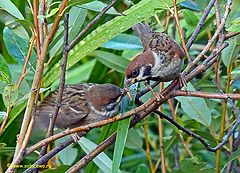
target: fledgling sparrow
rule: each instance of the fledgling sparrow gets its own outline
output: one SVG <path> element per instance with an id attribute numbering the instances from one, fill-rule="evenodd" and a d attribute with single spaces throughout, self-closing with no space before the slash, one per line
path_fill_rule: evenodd
<path id="1" fill-rule="evenodd" d="M 119 111 L 120 103 L 122 97 L 125 93 L 124 89 L 120 89 L 120 88 L 112 84 L 100 84 L 86 83 L 77 84 L 68 86 L 64 88 L 61 106 L 55 124 L 57 128 L 73 128 L 82 125 L 84 125 L 106 119 L 116 115 Z M 56 103 L 55 102 L 58 92 L 59 91 L 55 91 L 45 98 L 37 109 L 35 123 L 37 127 L 43 128 L 47 128 L 49 124 L 49 117 L 52 113 L 54 109 Z"/>
<path id="2" fill-rule="evenodd" d="M 182 49 L 176 41 L 165 33 L 153 32 L 147 24 L 143 23 L 140 23 L 133 26 L 133 29 L 137 34 L 140 38 L 144 48 L 144 51 L 138 55 L 129 63 L 125 73 L 126 77 L 125 86 L 127 89 L 131 84 L 142 81 L 150 81 L 150 80 L 163 82 L 170 81 L 178 77 L 181 77 L 180 74 L 184 62 L 183 59 L 184 53 Z"/>

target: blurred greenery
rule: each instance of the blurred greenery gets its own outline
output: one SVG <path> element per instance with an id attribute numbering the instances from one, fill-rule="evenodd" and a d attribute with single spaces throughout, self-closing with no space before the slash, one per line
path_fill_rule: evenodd
<path id="1" fill-rule="evenodd" d="M 172 0 L 124 0 L 118 2 L 97 22 L 87 32 L 69 53 L 66 77 L 66 84 L 73 84 L 83 82 L 112 83 L 123 88 L 124 72 L 129 62 L 143 50 L 140 40 L 132 30 L 131 27 L 138 22 L 145 21 L 156 31 L 165 31 L 180 44 L 180 39 L 173 17 L 169 18 L 169 26 L 166 31 L 166 19 L 172 9 Z M 33 2 L 28 0 L 1 0 L 0 5 L 0 122 L 2 122 L 9 108 L 13 107 L 7 123 L 0 137 L 0 173 L 5 171 L 13 156 L 17 138 L 21 125 L 24 112 L 31 88 L 36 67 L 36 45 L 34 45 L 21 86 L 17 86 L 30 45 L 34 30 L 34 24 L 32 10 Z M 146 151 L 146 142 L 143 126 L 145 122 L 148 127 L 148 142 L 150 146 L 150 153 L 156 172 L 161 172 L 158 117 L 154 114 L 150 114 L 146 119 L 148 121 L 138 123 L 135 127 L 128 131 L 128 119 L 125 124 L 115 123 L 91 131 L 75 145 L 70 146 L 58 154 L 56 158 L 56 169 L 50 169 L 44 172 L 64 172 L 86 154 L 95 148 L 97 144 L 101 142 L 117 130 L 119 133 L 117 139 L 116 146 L 112 145 L 92 161 L 82 172 L 90 173 L 95 172 L 111 172 L 112 168 L 117 172 L 134 172 L 138 173 L 151 172 Z M 207 151 L 201 143 L 189 136 L 178 130 L 171 124 L 163 119 L 163 139 L 166 168 L 167 172 L 187 173 L 192 172 L 215 172 L 216 154 Z M 191 130 L 201 136 L 212 146 L 216 146 L 221 124 L 221 118 L 223 107 L 221 100 L 189 97 L 178 97 L 172 100 L 176 108 L 176 121 L 184 127 Z M 226 41 L 230 44 L 222 53 L 219 60 L 220 70 L 220 85 L 223 91 L 226 92 L 226 86 L 230 85 L 229 93 L 239 93 L 240 87 L 240 68 L 239 64 L 240 48 L 240 36 L 236 36 Z M 58 88 L 63 45 L 63 19 L 61 19 L 60 24 L 50 45 L 44 66 L 44 71 L 41 92 L 45 96 L 54 90 Z M 87 0 L 69 0 L 65 13 L 69 12 L 69 42 L 110 2 L 106 0 L 101 1 Z M 180 20 L 186 40 L 191 36 L 209 1 L 193 0 L 177 0 Z M 189 52 L 193 60 L 207 43 L 208 39 L 216 30 L 215 10 L 213 8 Z M 215 83 L 215 68 L 210 69 L 194 78 L 188 86 L 188 90 L 219 93 Z M 225 30 L 229 32 L 240 32 L 240 0 L 233 0 L 232 10 L 226 22 Z M 46 0 L 47 6 L 44 15 L 37 16 L 40 22 L 46 21 L 45 31 L 50 29 L 56 16 L 61 0 Z M 240 165 L 239 161 L 240 151 L 236 151 L 230 155 L 231 147 L 228 143 L 221 152 L 221 168 L 223 172 L 230 161 L 234 160 L 236 165 Z M 226 132 L 236 119 L 231 104 L 227 104 Z M 21 164 L 26 165 L 33 164 L 38 156 L 33 153 L 24 159 Z M 173 115 L 167 102 L 162 105 L 162 111 L 168 115 Z M 219 0 L 220 14 L 224 13 L 225 0 Z M 143 97 L 141 101 L 147 101 L 151 96 L 150 92 Z M 55 146 L 68 138 L 63 138 L 56 141 Z M 193 157 L 189 156 L 185 146 L 191 151 Z M 40 140 L 35 138 L 31 141 L 31 145 Z M 144 85 L 140 84 L 138 90 L 145 89 Z M 234 137 L 239 136 L 239 129 L 234 133 Z M 240 103 L 236 100 L 234 103 L 238 108 Z M 17 169 L 17 172 L 23 172 L 24 169 Z M 137 105 L 131 105 L 130 109 L 135 107 Z M 183 139 L 178 138 L 180 133 Z M 182 140 L 186 141 L 184 146 Z"/>

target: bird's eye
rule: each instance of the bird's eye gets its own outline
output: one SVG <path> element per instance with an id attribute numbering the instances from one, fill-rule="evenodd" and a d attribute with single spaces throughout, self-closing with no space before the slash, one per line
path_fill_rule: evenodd
<path id="1" fill-rule="evenodd" d="M 134 77 L 137 77 L 139 74 L 139 70 L 134 70 L 132 73 L 133 78 Z"/>

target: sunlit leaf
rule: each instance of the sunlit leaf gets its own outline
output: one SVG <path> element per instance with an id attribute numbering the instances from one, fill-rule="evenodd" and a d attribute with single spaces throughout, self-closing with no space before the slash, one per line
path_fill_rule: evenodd
<path id="1" fill-rule="evenodd" d="M 100 153 L 100 154 L 93 159 L 94 163 L 104 172 L 106 172 L 110 173 L 112 169 L 111 164 L 112 166 L 112 160 L 103 152 Z M 87 154 L 94 150 L 98 146 L 95 143 L 84 137 L 80 137 L 82 138 L 78 141 L 78 143 L 81 147 Z M 121 171 L 119 170 L 116 172 L 120 173 Z"/>
<path id="2" fill-rule="evenodd" d="M 0 53 L 0 80 L 6 83 L 10 83 L 11 81 L 11 74 L 7 63 L 2 55 Z"/>
<path id="3" fill-rule="evenodd" d="M 16 101 L 18 97 L 18 90 L 17 86 L 13 84 L 10 84 L 6 86 L 3 93 L 3 98 L 4 104 L 6 107 L 10 107 L 13 106 Z"/>
<path id="4" fill-rule="evenodd" d="M 9 0 L 4 0 L 0 1 L 0 8 L 2 8 L 7 11 L 7 12 L 11 14 L 17 18 L 20 19 L 24 19 L 23 15 L 21 13 L 15 5 Z"/>
<path id="5" fill-rule="evenodd" d="M 227 31 L 232 32 L 240 32 L 240 17 L 239 17 L 235 19 L 234 19 L 231 23 L 230 27 L 226 29 Z"/>

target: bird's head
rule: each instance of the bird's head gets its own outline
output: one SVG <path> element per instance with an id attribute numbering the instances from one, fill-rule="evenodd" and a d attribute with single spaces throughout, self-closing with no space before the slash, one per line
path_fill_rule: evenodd
<path id="1" fill-rule="evenodd" d="M 105 114 L 105 116 L 114 116 L 119 110 L 120 102 L 122 98 L 126 93 L 126 91 L 114 85 L 110 84 L 97 84 L 93 86 L 92 86 L 89 91 L 89 101 L 91 102 L 92 108 L 94 108 L 96 112 L 98 112 L 102 114 Z"/>
<path id="2" fill-rule="evenodd" d="M 126 78 L 125 83 L 125 88 L 127 88 L 131 85 L 137 82 L 143 81 L 148 79 L 151 78 L 152 73 L 152 69 L 155 63 L 153 52 L 152 53 L 151 49 L 140 54 L 131 61 L 128 66 L 125 73 Z"/>

